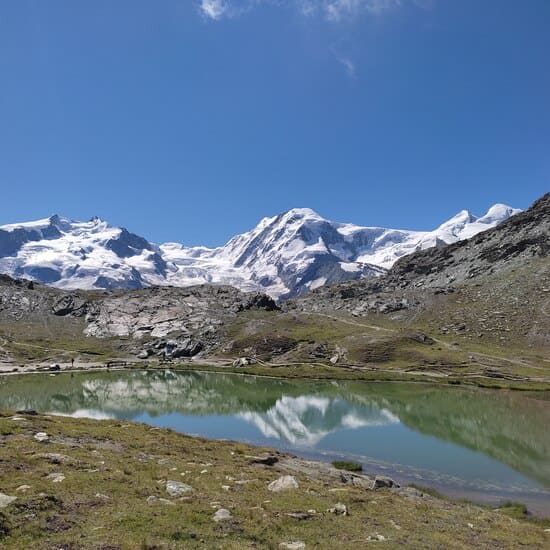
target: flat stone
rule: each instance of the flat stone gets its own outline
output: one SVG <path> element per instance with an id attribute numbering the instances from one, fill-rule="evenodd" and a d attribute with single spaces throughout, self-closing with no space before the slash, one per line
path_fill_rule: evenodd
<path id="1" fill-rule="evenodd" d="M 212 519 L 216 522 L 224 521 L 232 519 L 232 516 L 228 509 L 221 508 L 216 511 Z"/>
<path id="2" fill-rule="evenodd" d="M 8 506 L 18 498 L 16 497 L 10 496 L 3 493 L 0 493 L 0 508 L 5 508 Z"/>
<path id="3" fill-rule="evenodd" d="M 285 475 L 272 482 L 268 486 L 268 490 L 273 492 L 277 492 L 285 490 L 295 489 L 299 488 L 299 485 L 293 476 Z"/>
<path id="4" fill-rule="evenodd" d="M 302 521 L 312 519 L 313 515 L 311 513 L 295 512 L 291 512 L 286 514 L 287 516 L 297 520 Z"/>
<path id="5" fill-rule="evenodd" d="M 175 504 L 171 501 L 167 499 L 155 496 L 156 495 L 152 495 L 148 497 L 147 496 L 146 502 L 149 504 L 173 505 Z"/>
<path id="6" fill-rule="evenodd" d="M 291 542 L 282 542 L 279 544 L 279 548 L 281 548 L 289 550 L 305 550 L 306 546 L 304 542 L 300 541 L 295 541 Z"/>
<path id="7" fill-rule="evenodd" d="M 16 488 L 16 492 L 25 492 L 30 489 L 31 489 L 31 486 L 29 485 L 22 485 Z"/>
<path id="8" fill-rule="evenodd" d="M 65 475 L 61 473 L 52 473 L 47 476 L 47 479 L 51 480 L 54 483 L 59 483 L 65 480 Z"/>
<path id="9" fill-rule="evenodd" d="M 166 490 L 170 496 L 176 497 L 181 496 L 187 493 L 194 491 L 192 487 L 184 483 L 177 481 L 171 480 L 166 481 Z"/>
<path id="10" fill-rule="evenodd" d="M 46 441 L 50 438 L 49 437 L 45 432 L 39 432 L 34 435 L 34 439 L 37 441 L 42 442 Z"/>

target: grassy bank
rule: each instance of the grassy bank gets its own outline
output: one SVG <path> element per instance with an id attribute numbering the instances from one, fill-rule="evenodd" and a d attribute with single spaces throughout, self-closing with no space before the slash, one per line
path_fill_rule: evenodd
<path id="1" fill-rule="evenodd" d="M 109 420 L 100 421 L 1 412 L 0 417 L 0 493 L 17 498 L 0 510 L 0 545 L 4 548 L 122 548 L 283 548 L 282 543 L 303 542 L 306 548 L 361 548 L 370 543 L 384 542 L 384 548 L 412 547 L 417 548 L 542 548 L 550 542 L 549 524 L 529 522 L 517 517 L 517 509 L 496 511 L 464 503 L 454 503 L 412 490 L 370 489 L 370 480 L 287 456 L 233 442 L 209 441 L 143 425 Z M 299 487 L 277 492 L 270 491 L 267 485 L 285 475 L 293 475 Z M 166 483 L 171 480 L 187 484 L 193 489 L 180 495 L 169 494 Z M 271 465 L 260 463 L 252 457 L 267 454 L 276 455 L 277 461 Z M 216 522 L 213 516 L 219 508 L 226 509 L 231 517 Z"/>

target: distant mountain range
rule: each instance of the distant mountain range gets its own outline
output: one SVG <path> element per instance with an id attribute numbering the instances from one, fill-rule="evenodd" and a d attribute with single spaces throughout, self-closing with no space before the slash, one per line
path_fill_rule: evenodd
<path id="1" fill-rule="evenodd" d="M 41 220 L 0 226 L 0 272 L 18 278 L 26 278 L 64 289 L 133 289 L 156 285 L 188 286 L 205 283 L 230 285 L 245 291 L 261 290 L 279 299 L 301 295 L 324 285 L 381 275 L 400 258 L 417 251 L 470 238 L 480 232 L 493 227 L 521 210 L 497 203 L 483 216 L 477 217 L 465 210 L 430 232 L 367 227 L 329 221 L 308 208 L 296 208 L 273 217 L 265 218 L 252 230 L 234 237 L 219 248 L 190 247 L 177 243 L 154 244 L 142 237 L 95 217 L 84 223 L 55 215 Z"/>

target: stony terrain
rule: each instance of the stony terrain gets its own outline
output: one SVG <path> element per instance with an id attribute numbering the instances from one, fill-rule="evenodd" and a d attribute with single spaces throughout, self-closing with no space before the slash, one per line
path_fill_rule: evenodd
<path id="1" fill-rule="evenodd" d="M 550 384 L 548 357 L 550 353 L 550 269 L 549 265 L 550 193 L 526 211 L 469 240 L 416 253 L 401 259 L 384 277 L 320 288 L 299 299 L 276 303 L 271 297 L 257 293 L 245 293 L 228 286 L 200 285 L 188 288 L 160 287 L 121 291 L 65 291 L 5 276 L 0 277 L 0 362 L 9 365 L 62 363 L 66 365 L 104 362 L 111 359 L 176 362 L 191 359 L 204 365 L 251 367 L 263 373 L 277 367 L 277 374 L 291 374 L 283 366 L 292 366 L 292 374 L 401 379 L 424 376 L 448 382 L 464 381 L 486 384 L 488 379 L 498 379 L 524 387 L 529 383 Z"/>
<path id="2" fill-rule="evenodd" d="M 400 487 L 387 477 L 372 477 L 233 442 L 209 441 L 139 424 L 45 416 L 28 411 L 12 412 L 4 411 L 0 413 L 0 546 L 7 549 L 175 549 L 180 548 L 261 549 L 360 548 L 381 544 L 385 548 L 485 548 L 489 549 L 546 548 L 550 540 L 550 523 L 526 519 L 520 506 L 510 505 L 494 510 L 465 503 L 453 503 L 412 487 Z"/>
<path id="3" fill-rule="evenodd" d="M 506 344 L 514 343 L 547 349 L 550 345 L 550 192 L 534 203 L 530 209 L 514 216 L 493 229 L 477 234 L 469 240 L 417 252 L 399 260 L 385 277 L 376 280 L 353 282 L 319 289 L 288 305 L 302 311 L 319 312 L 346 312 L 358 317 L 379 314 L 398 322 L 426 324 L 438 333 L 449 333 L 474 339 L 488 339 Z"/>
<path id="4" fill-rule="evenodd" d="M 0 276 L 0 318 L 3 328 L 3 341 L 4 355 L 8 355 L 9 346 L 21 338 L 26 341 L 31 334 L 22 334 L 16 329 L 33 331 L 36 337 L 55 339 L 64 334 L 70 339 L 75 330 L 80 333 L 80 337 L 107 347 L 112 344 L 114 350 L 143 358 L 154 356 L 173 359 L 195 356 L 201 352 L 207 353 L 220 343 L 226 325 L 230 324 L 240 313 L 255 309 L 274 311 L 279 308 L 270 297 L 253 293 L 247 294 L 231 287 L 202 285 L 188 288 L 159 287 L 130 291 L 95 292 L 91 291 L 64 291 L 22 280 L 14 280 L 6 276 Z"/>

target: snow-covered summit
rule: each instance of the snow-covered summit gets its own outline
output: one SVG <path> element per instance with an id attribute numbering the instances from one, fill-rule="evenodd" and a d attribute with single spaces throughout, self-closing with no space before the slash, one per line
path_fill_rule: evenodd
<path id="1" fill-rule="evenodd" d="M 286 297 L 298 295 L 326 284 L 379 275 L 401 257 L 417 250 L 465 239 L 494 226 L 521 210 L 497 203 L 484 216 L 476 217 L 465 209 L 433 231 L 413 231 L 331 222 L 309 208 L 295 208 L 275 216 L 263 218 L 254 229 L 231 238 L 225 245 L 216 248 L 188 247 L 178 243 L 167 243 L 157 246 L 123 228 L 113 226 L 98 217 L 82 222 L 56 215 L 35 221 L 0 226 L 0 272 L 17 277 L 25 277 L 62 288 L 137 288 L 154 284 L 184 286 L 203 283 L 228 284 L 244 290 L 262 290 L 276 297 Z"/>
<path id="2" fill-rule="evenodd" d="M 165 277 L 165 265 L 154 246 L 144 239 L 121 228 L 112 226 L 97 216 L 86 222 L 75 221 L 58 215 L 36 221 L 0 226 L 0 272 L 9 274 L 15 277 L 25 277 L 62 288 L 138 288 L 152 284 L 163 284 Z"/>

